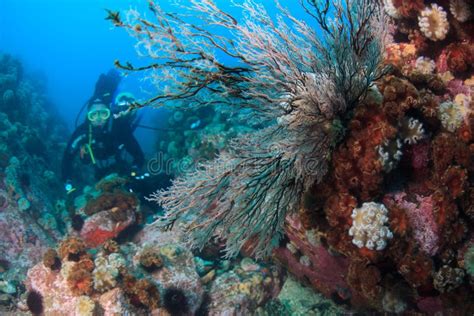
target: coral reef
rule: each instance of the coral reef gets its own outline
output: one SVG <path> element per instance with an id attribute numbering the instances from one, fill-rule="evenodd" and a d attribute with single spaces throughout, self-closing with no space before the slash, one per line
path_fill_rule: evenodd
<path id="1" fill-rule="evenodd" d="M 99 181 L 94 189 L 86 187 L 82 195 L 75 198 L 76 208 L 74 218 L 80 217 L 79 224 L 73 227 L 89 247 L 97 247 L 116 237 L 127 228 L 134 224 L 138 223 L 140 216 L 140 207 L 138 199 L 136 195 L 128 191 L 125 186 L 127 180 L 115 174 L 112 174 Z"/>
<path id="2" fill-rule="evenodd" d="M 38 237 L 27 237 L 21 215 L 28 215 L 47 231 L 57 229 L 69 233 L 56 250 L 49 249 L 28 272 L 25 286 L 28 293 L 36 293 L 32 312 L 48 314 L 133 314 L 207 314 L 211 315 L 238 314 L 265 315 L 310 314 L 314 307 L 329 309 L 328 316 L 347 313 L 422 315 L 470 315 L 474 313 L 474 232 L 474 187 L 473 98 L 474 84 L 472 3 L 464 0 L 383 0 L 384 11 L 373 1 L 302 1 L 317 30 L 279 5 L 280 20 L 277 24 L 262 6 L 250 0 L 235 4 L 244 12 L 242 21 L 223 11 L 210 0 L 191 0 L 189 7 L 178 6 L 180 14 L 169 14 L 153 1 L 148 4 L 154 21 L 133 9 L 122 15 L 109 11 L 109 19 L 139 40 L 141 51 L 154 59 L 149 66 L 115 63 L 125 71 L 148 70 L 168 88 L 145 102 L 131 105 L 130 111 L 147 106 L 168 105 L 168 128 L 185 127 L 177 131 L 168 130 L 158 147 L 171 159 L 195 161 L 202 157 L 207 161 L 190 173 L 181 172 L 177 161 L 171 168 L 177 176 L 171 188 L 150 196 L 165 208 L 165 218 L 142 226 L 136 234 L 121 233 L 140 221 L 141 204 L 126 188 L 126 180 L 111 175 L 83 192 L 75 201 L 70 215 L 79 216 L 78 225 L 63 225 L 61 202 L 52 217 L 38 216 L 39 193 L 32 194 L 38 180 L 23 174 L 24 160 L 8 155 L 13 137 L 23 126 L 13 108 L 0 123 L 7 148 L 0 146 L 0 161 L 5 179 L 0 196 L 0 229 L 7 232 L 5 240 L 14 244 L 4 251 L 16 259 L 28 253 L 21 248 L 26 242 L 46 251 Z M 16 82 L 21 73 L 14 64 L 0 82 L 0 105 L 4 107 L 22 97 L 27 87 Z M 300 297 L 284 298 L 294 279 L 316 290 L 333 304 L 311 297 L 315 305 L 307 307 Z M 32 131 L 27 131 L 20 149 L 39 160 L 43 156 Z M 22 291 L 19 283 L 2 278 L 0 290 L 6 294 Z M 208 24 L 232 33 L 236 42 L 209 31 Z M 238 63 L 230 65 L 215 57 L 216 50 Z M 15 262 L 0 264 L 6 273 Z M 286 282 L 281 266 L 292 275 Z M 184 23 L 192 13 L 196 24 Z M 331 20 L 327 12 L 337 13 Z"/>
<path id="3" fill-rule="evenodd" d="M 224 273 L 216 278 L 212 285 L 209 294 L 211 302 L 208 307 L 209 315 L 215 315 L 250 314 L 257 309 L 257 307 L 263 305 L 278 293 L 280 286 L 279 281 L 278 271 L 269 269 L 256 263 L 251 258 L 244 258 L 240 264 L 230 271 Z"/>
<path id="4" fill-rule="evenodd" d="M 117 315 L 130 314 L 134 315 L 149 314 L 193 315 L 204 310 L 210 315 L 221 315 L 223 311 L 235 311 L 239 310 L 250 313 L 263 308 L 268 301 L 275 298 L 279 293 L 282 275 L 279 269 L 271 265 L 258 263 L 249 258 L 235 261 L 233 265 L 215 262 L 210 263 L 215 270 L 207 270 L 202 278 L 198 273 L 198 268 L 195 263 L 199 260 L 183 245 L 183 238 L 178 231 L 165 232 L 155 223 L 142 229 L 133 241 L 124 243 L 110 241 L 98 248 L 90 248 L 77 237 L 68 237 L 58 247 L 61 260 L 58 270 L 52 270 L 41 262 L 30 269 L 25 284 L 29 293 L 36 293 L 42 298 L 44 315 L 65 315 L 75 312 L 79 315 L 93 315 L 101 311 L 106 315 Z M 53 257 L 57 258 L 55 250 L 49 249 L 44 260 L 49 264 Z"/>
<path id="5" fill-rule="evenodd" d="M 44 85 L 27 70 L 24 70 L 20 61 L 11 55 L 0 53 L 0 232 L 0 243 L 1 263 L 0 282 L 10 285 L 1 292 L 0 313 L 8 312 L 20 296 L 21 288 L 17 286 L 25 279 L 27 270 L 42 259 L 42 254 L 50 247 L 60 240 L 65 230 L 65 223 L 63 219 L 67 219 L 67 214 L 55 209 L 54 205 L 60 195 L 61 187 L 58 175 L 59 163 L 67 132 L 65 124 L 48 100 Z M 33 311 L 39 315 L 38 309 L 33 307 Z M 33 304 L 37 301 L 31 295 Z"/>
<path id="6" fill-rule="evenodd" d="M 472 281 L 467 276 L 469 266 L 464 259 L 469 257 L 473 224 L 472 205 L 473 148 L 472 139 L 472 85 L 466 84 L 466 79 L 472 77 L 472 40 L 459 28 L 470 27 L 471 20 L 460 17 L 460 7 L 472 9 L 472 4 L 464 1 L 411 1 L 385 0 L 385 10 L 392 17 L 391 28 L 392 42 L 386 47 L 385 62 L 393 67 L 392 73 L 375 82 L 383 98 L 378 101 L 368 97 L 358 105 L 348 123 L 345 135 L 336 148 L 331 161 L 332 167 L 321 183 L 314 185 L 307 199 L 314 202 L 303 205 L 298 219 L 287 217 L 285 230 L 288 242 L 273 253 L 276 259 L 301 281 L 307 281 L 323 294 L 356 310 L 398 313 L 420 313 L 433 314 L 439 311 L 466 314 L 474 312 L 470 298 L 473 294 Z M 370 250 L 366 245 L 367 222 L 376 214 L 377 203 L 384 203 L 382 227 L 391 232 L 391 238 L 385 240 L 383 250 Z M 320 275 L 319 265 L 328 259 L 321 255 L 314 258 L 313 253 L 327 247 L 333 263 L 326 269 L 327 275 Z M 307 237 L 310 233 L 318 238 L 312 244 Z M 374 211 L 361 216 L 369 204 Z M 362 237 L 354 243 L 353 238 L 357 232 Z M 337 276 L 332 274 L 332 270 L 337 268 Z M 458 305 L 459 300 L 470 303 Z M 337 261 L 345 263 L 338 266 Z"/>

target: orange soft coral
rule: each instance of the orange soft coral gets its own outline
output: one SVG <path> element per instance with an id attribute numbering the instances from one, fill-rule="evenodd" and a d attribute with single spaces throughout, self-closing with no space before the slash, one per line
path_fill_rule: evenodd
<path id="1" fill-rule="evenodd" d="M 377 267 L 373 265 L 369 265 L 369 262 L 362 260 L 354 260 L 350 263 L 347 280 L 354 294 L 352 298 L 352 303 L 356 306 L 370 306 L 373 308 L 380 308 L 380 305 L 383 294 L 383 289 L 380 285 L 381 279 L 381 274 Z"/>
<path id="2" fill-rule="evenodd" d="M 410 39 L 410 44 L 415 46 L 416 48 L 417 46 L 417 50 L 421 52 L 425 51 L 428 47 L 427 39 L 423 35 L 418 29 L 410 29 L 408 36 L 409 41 Z"/>
<path id="3" fill-rule="evenodd" d="M 393 119 L 400 120 L 409 109 L 418 107 L 420 101 L 419 99 L 420 95 L 415 86 L 408 81 L 394 76 L 386 76 L 380 84 L 381 91 L 384 97 L 383 106 L 383 110 L 384 114 Z"/>
<path id="4" fill-rule="evenodd" d="M 79 261 L 81 256 L 81 255 L 85 253 L 86 247 L 85 243 L 79 238 L 71 236 L 62 241 L 59 246 L 59 254 L 60 258 L 64 260 L 75 261 Z"/>
<path id="5" fill-rule="evenodd" d="M 417 16 L 421 10 L 423 10 L 425 6 L 423 0 L 393 0 L 393 5 L 402 16 L 408 18 L 412 18 Z"/>
<path id="6" fill-rule="evenodd" d="M 438 112 L 438 108 L 440 103 L 438 97 L 429 90 L 424 90 L 420 92 L 419 107 L 426 121 L 430 122 L 434 126 L 439 125 L 439 122 L 437 118 Z"/>
<path id="7" fill-rule="evenodd" d="M 389 212 L 389 218 L 390 230 L 395 234 L 397 234 L 403 237 L 407 233 L 409 226 L 409 221 L 406 213 L 404 209 L 402 209 L 394 199 L 392 195 L 386 195 L 383 199 L 383 204 L 388 208 Z"/>
<path id="8" fill-rule="evenodd" d="M 473 138 L 472 127 L 473 126 L 470 121 L 469 124 L 463 123 L 459 129 L 457 131 L 458 138 L 462 141 L 466 143 L 468 143 L 472 142 Z"/>
<path id="9" fill-rule="evenodd" d="M 394 137 L 397 131 L 395 127 L 391 125 L 386 116 L 380 110 L 378 106 L 366 105 L 358 108 L 353 119 L 349 124 L 350 133 L 345 143 L 336 150 L 333 157 L 333 165 L 336 188 L 341 192 L 349 192 L 362 200 L 358 202 L 373 200 L 379 193 L 383 178 L 383 166 L 379 158 L 378 147 L 387 140 Z"/>
<path id="10" fill-rule="evenodd" d="M 144 279 L 139 280 L 128 274 L 123 275 L 124 285 L 124 291 L 129 297 L 132 304 L 138 307 L 143 307 L 147 308 L 151 310 L 155 309 L 159 307 L 160 297 L 159 292 L 157 288 L 153 283 L 148 280 Z"/>
<path id="11" fill-rule="evenodd" d="M 69 286 L 71 291 L 75 295 L 88 295 L 92 293 L 93 285 L 93 280 L 91 272 L 84 269 L 79 268 L 79 269 L 74 268 L 69 274 L 67 280 Z"/>
<path id="12" fill-rule="evenodd" d="M 384 62 L 391 65 L 400 70 L 408 63 L 411 61 L 415 61 L 417 57 L 418 50 L 418 46 L 413 44 L 403 43 L 393 43 L 388 45 L 387 45 Z"/>
<path id="13" fill-rule="evenodd" d="M 335 194 L 328 198 L 324 207 L 325 214 L 328 221 L 331 226 L 335 227 L 340 226 L 344 227 L 348 229 L 351 225 L 351 216 L 353 209 L 357 207 L 357 199 L 353 196 L 347 193 L 338 193 L 340 194 Z"/>

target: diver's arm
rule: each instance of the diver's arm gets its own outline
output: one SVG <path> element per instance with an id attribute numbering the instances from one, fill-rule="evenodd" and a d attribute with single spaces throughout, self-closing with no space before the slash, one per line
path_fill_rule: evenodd
<path id="1" fill-rule="evenodd" d="M 74 132 L 70 138 L 64 152 L 62 162 L 61 177 L 63 182 L 71 180 L 73 171 L 73 161 L 75 156 L 79 150 L 82 138 L 87 137 L 84 133 L 84 125 L 80 125 Z"/>
<path id="2" fill-rule="evenodd" d="M 130 127 L 123 129 L 124 140 L 123 144 L 124 144 L 125 149 L 132 157 L 134 166 L 135 166 L 140 169 L 143 165 L 145 161 L 144 154 L 138 142 L 133 134 L 133 132 Z"/>

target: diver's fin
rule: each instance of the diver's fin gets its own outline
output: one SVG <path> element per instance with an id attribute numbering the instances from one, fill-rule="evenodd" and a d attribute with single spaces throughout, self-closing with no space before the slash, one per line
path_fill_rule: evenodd
<path id="1" fill-rule="evenodd" d="M 95 90 L 92 99 L 98 98 L 104 101 L 108 105 L 112 104 L 114 94 L 121 80 L 120 74 L 114 69 L 112 69 L 106 74 L 101 74 L 95 85 Z"/>

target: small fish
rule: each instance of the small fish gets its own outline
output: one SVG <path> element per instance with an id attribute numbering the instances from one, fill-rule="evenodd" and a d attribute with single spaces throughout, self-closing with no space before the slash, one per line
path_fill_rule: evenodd
<path id="1" fill-rule="evenodd" d="M 200 120 L 196 120 L 198 121 L 192 123 L 190 126 L 191 129 L 194 129 L 200 126 L 201 121 Z"/>

